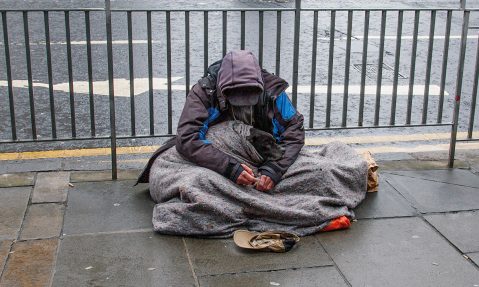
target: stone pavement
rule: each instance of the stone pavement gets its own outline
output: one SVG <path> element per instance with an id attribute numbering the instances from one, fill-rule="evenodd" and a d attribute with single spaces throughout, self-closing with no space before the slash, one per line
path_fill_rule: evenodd
<path id="1" fill-rule="evenodd" d="M 0 175 L 0 286 L 296 286 L 479 286 L 479 173 L 477 157 L 466 161 L 458 161 L 456 169 L 446 169 L 446 161 L 409 159 L 380 162 L 380 192 L 368 194 L 367 199 L 356 209 L 357 219 L 349 230 L 324 233 L 306 237 L 290 252 L 283 254 L 246 252 L 235 247 L 232 240 L 209 240 L 159 235 L 152 232 L 151 215 L 153 204 L 149 197 L 147 185 L 132 186 L 138 170 L 120 171 L 120 181 L 109 181 L 109 171 L 33 172 L 13 173 Z"/>

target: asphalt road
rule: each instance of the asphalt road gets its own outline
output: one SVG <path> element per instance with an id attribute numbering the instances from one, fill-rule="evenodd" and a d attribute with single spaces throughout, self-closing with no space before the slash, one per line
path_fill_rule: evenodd
<path id="1" fill-rule="evenodd" d="M 9 11 L 7 18 L 14 92 L 15 114 L 18 139 L 31 139 L 31 126 L 27 80 L 23 18 L 21 13 Z M 71 136 L 70 94 L 68 85 L 67 50 L 65 31 L 65 15 L 61 12 L 51 12 L 49 17 L 51 41 L 57 136 L 67 138 Z M 29 26 L 35 113 L 38 138 L 51 138 L 51 128 L 43 13 L 32 11 L 29 15 Z M 90 101 L 88 91 L 87 54 L 85 42 L 85 20 L 83 12 L 70 12 L 74 90 L 75 123 L 78 137 L 91 136 Z M 117 135 L 131 135 L 129 84 L 127 18 L 125 12 L 112 12 L 114 73 L 116 90 Z M 96 135 L 109 135 L 109 123 L 105 23 L 103 12 L 91 12 L 92 65 L 95 93 L 93 100 Z M 148 95 L 148 57 L 146 12 L 133 12 L 133 18 L 136 134 L 149 134 Z M 154 12 L 152 16 L 154 97 L 154 113 L 155 133 L 163 134 L 167 132 L 166 49 L 166 18 L 164 12 Z M 185 95 L 185 12 L 171 12 L 171 40 L 173 89 L 172 100 L 173 132 L 184 103 Z M 318 13 L 318 32 L 314 128 L 325 127 L 326 94 L 330 35 L 330 15 L 327 11 Z M 333 91 L 331 115 L 331 126 L 341 126 L 346 52 L 347 12 L 337 12 L 334 42 Z M 356 126 L 358 121 L 360 73 L 363 44 L 364 12 L 353 13 L 347 126 Z M 308 125 L 309 113 L 313 32 L 313 12 L 302 12 L 301 19 L 298 109 L 303 113 Z M 420 14 L 416 65 L 412 117 L 412 124 L 420 124 L 422 119 L 431 12 L 424 11 Z M 391 111 L 391 90 L 396 56 L 397 12 L 388 12 L 386 25 L 380 120 L 380 124 L 389 124 Z M 410 70 L 414 12 L 405 11 L 400 52 L 396 124 L 405 124 Z M 378 60 L 381 11 L 372 11 L 370 17 L 367 60 L 368 64 L 364 116 L 364 126 L 372 125 L 374 117 L 376 74 Z M 436 16 L 427 122 L 435 123 L 437 119 L 446 16 L 446 12 L 439 11 Z M 450 123 L 452 118 L 461 32 L 462 12 L 453 12 L 442 123 Z M 248 8 L 263 7 L 292 7 L 293 2 L 267 1 L 225 1 L 220 4 L 212 1 L 165 1 L 142 1 L 135 4 L 135 8 L 201 8 L 226 7 Z M 471 105 L 473 81 L 479 31 L 470 29 L 468 35 L 460 119 L 460 130 L 467 130 Z M 192 85 L 203 74 L 204 60 L 204 12 L 190 12 L 190 72 Z M 281 54 L 280 75 L 292 83 L 294 12 L 283 12 L 281 24 Z M 0 140 L 10 140 L 11 128 L 6 81 L 3 32 L 0 31 L 0 108 Z M 264 52 L 263 67 L 273 72 L 276 68 L 276 12 L 264 12 Z M 210 12 L 208 18 L 208 62 L 212 62 L 222 57 L 222 17 L 220 12 Z M 0 8 L 14 8 L 102 7 L 102 1 L 7 1 L 0 3 Z M 458 1 L 376 1 L 375 7 L 458 7 Z M 240 12 L 228 12 L 227 50 L 240 49 Z M 246 12 L 246 47 L 258 55 L 258 12 Z M 331 7 L 364 7 L 365 1 L 331 1 Z M 132 4 L 127 1 L 112 1 L 113 8 L 129 8 Z M 471 14 L 470 25 L 475 27 L 479 22 L 479 11 Z M 303 7 L 312 7 L 317 2 L 304 0 Z M 88 143 L 70 143 L 74 145 L 88 146 Z M 4 144 L 0 149 L 13 149 Z M 467 1 L 472 7 L 476 1 Z M 436 130 L 428 127 L 424 132 Z M 386 133 L 384 129 L 373 133 Z M 479 121 L 478 111 L 474 122 Z"/>

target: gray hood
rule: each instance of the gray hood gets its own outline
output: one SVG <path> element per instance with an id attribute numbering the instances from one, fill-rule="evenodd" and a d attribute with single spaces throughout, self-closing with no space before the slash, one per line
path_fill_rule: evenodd
<path id="1" fill-rule="evenodd" d="M 237 50 L 227 53 L 224 57 L 218 74 L 218 78 L 217 82 L 218 90 L 228 101 L 232 106 L 245 106 L 254 105 L 258 102 L 259 96 L 263 93 L 264 85 L 262 74 L 258 61 L 251 51 Z"/>

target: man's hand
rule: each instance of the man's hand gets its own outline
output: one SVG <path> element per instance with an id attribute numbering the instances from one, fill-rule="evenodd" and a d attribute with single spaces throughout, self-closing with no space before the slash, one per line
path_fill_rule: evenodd
<path id="1" fill-rule="evenodd" d="M 256 186 L 256 189 L 260 191 L 267 191 L 271 190 L 274 186 L 274 182 L 273 181 L 270 177 L 262 174 Z"/>
<path id="2" fill-rule="evenodd" d="M 244 169 L 238 178 L 236 182 L 237 184 L 242 185 L 252 185 L 257 181 L 251 168 L 245 164 L 241 164 L 241 165 L 243 168 Z"/>

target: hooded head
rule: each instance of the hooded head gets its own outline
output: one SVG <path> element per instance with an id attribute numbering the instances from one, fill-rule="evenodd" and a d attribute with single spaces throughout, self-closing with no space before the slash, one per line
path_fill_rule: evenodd
<path id="1" fill-rule="evenodd" d="M 259 65 L 258 61 L 251 51 L 237 50 L 227 53 L 224 57 L 218 74 L 218 78 L 217 82 L 218 90 L 227 100 L 232 106 L 252 106 L 257 104 L 260 96 L 263 92 L 264 86 L 261 69 Z"/>

